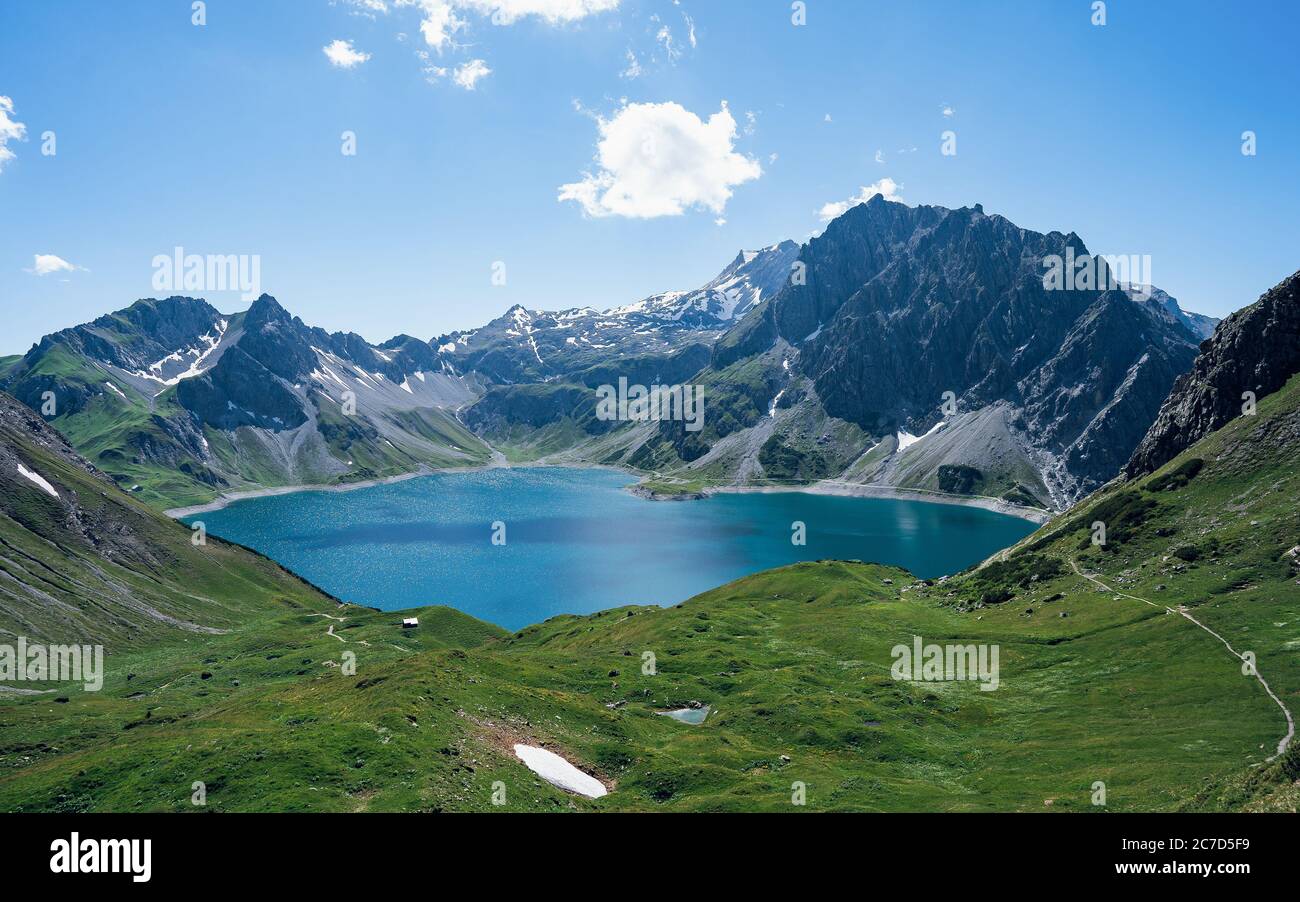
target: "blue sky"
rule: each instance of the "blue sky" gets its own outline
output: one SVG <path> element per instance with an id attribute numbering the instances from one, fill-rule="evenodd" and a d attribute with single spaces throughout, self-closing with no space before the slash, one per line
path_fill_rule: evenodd
<path id="1" fill-rule="evenodd" d="M 310 324 L 357 331 L 374 342 L 404 331 L 424 338 L 485 322 L 516 302 L 535 309 L 624 304 L 657 291 L 701 285 L 742 249 L 807 237 L 823 227 L 821 211 L 889 178 L 907 204 L 983 205 L 1028 229 L 1076 231 L 1094 252 L 1151 255 L 1154 281 L 1192 309 L 1220 316 L 1249 302 L 1299 266 L 1300 144 L 1293 4 L 1110 0 L 1104 26 L 1092 25 L 1091 0 L 1027 0 L 1015 3 L 806 1 L 806 25 L 796 26 L 787 0 L 207 0 L 205 25 L 193 26 L 190 0 L 51 1 L 0 4 L 0 152 L 0 353 L 20 353 L 43 334 L 154 295 L 152 259 L 180 245 L 190 254 L 259 254 L 262 287 Z M 204 294 L 226 312 L 246 307 L 236 292 Z M 956 132 L 956 155 L 940 153 L 945 130 Z M 1257 155 L 1241 153 L 1245 130 L 1257 134 Z M 356 155 L 340 153 L 344 130 L 356 134 Z M 44 132 L 55 132 L 56 154 L 42 154 Z M 505 263 L 506 285 L 492 284 L 497 261 Z"/>

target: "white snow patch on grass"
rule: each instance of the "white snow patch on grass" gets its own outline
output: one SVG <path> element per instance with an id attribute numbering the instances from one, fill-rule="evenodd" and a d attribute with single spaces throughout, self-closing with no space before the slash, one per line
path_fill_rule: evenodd
<path id="1" fill-rule="evenodd" d="M 48 494 L 57 499 L 60 497 L 58 493 L 50 483 L 42 476 L 34 472 L 29 470 L 20 462 L 17 466 L 19 474 L 30 480 Z"/>
<path id="2" fill-rule="evenodd" d="M 579 769 L 562 757 L 544 749 L 521 744 L 514 744 L 514 753 L 528 768 L 548 782 L 562 789 L 590 798 L 596 798 L 606 795 L 608 791 L 602 783 Z"/>

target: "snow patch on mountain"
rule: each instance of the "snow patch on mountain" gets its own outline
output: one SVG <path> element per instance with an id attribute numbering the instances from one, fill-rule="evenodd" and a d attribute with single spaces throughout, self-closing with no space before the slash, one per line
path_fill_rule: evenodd
<path id="1" fill-rule="evenodd" d="M 226 335 L 230 322 L 223 318 L 216 325 L 215 336 L 211 331 L 199 337 L 198 345 L 177 350 L 150 364 L 146 370 L 134 371 L 131 375 L 160 384 L 164 388 L 173 386 L 184 380 L 196 377 L 207 371 L 215 361 L 213 355 Z M 176 367 L 186 363 L 186 358 L 193 358 L 181 372 L 175 372 Z"/>
<path id="2" fill-rule="evenodd" d="M 57 499 L 60 497 L 58 493 L 50 483 L 43 477 L 37 473 L 26 468 L 22 463 L 18 463 L 17 467 L 19 474 L 23 476 L 35 484 L 48 494 Z"/>
<path id="3" fill-rule="evenodd" d="M 896 435 L 897 445 L 897 452 L 901 452 L 934 434 L 946 425 L 946 421 L 941 421 L 921 435 L 913 435 L 904 430 L 900 430 Z"/>

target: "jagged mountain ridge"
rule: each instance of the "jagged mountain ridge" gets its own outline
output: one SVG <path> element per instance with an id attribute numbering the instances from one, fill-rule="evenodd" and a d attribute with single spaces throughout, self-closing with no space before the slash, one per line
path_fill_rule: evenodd
<path id="1" fill-rule="evenodd" d="M 668 357 L 693 346 L 710 348 L 724 327 L 782 287 L 800 247 L 795 242 L 787 241 L 756 251 L 743 251 L 717 276 L 695 291 L 670 291 L 602 312 L 588 307 L 553 312 L 531 311 L 518 304 L 479 329 L 456 332 L 433 339 L 432 344 L 451 371 L 462 373 L 477 372 L 494 383 L 509 385 L 557 380 L 616 359 Z"/>
<path id="2" fill-rule="evenodd" d="M 610 312 L 619 315 L 641 314 L 645 317 L 667 322 L 675 322 L 694 328 L 716 329 L 738 320 L 765 298 L 776 294 L 789 278 L 791 266 L 799 256 L 800 244 L 787 240 L 757 251 L 742 251 L 718 276 L 694 292 L 674 292 L 653 296 L 635 304 L 615 308 Z"/>
<path id="3" fill-rule="evenodd" d="M 242 313 L 224 315 L 201 299 L 177 297 L 142 301 L 92 323 L 46 337 L 4 371 L 0 385 L 37 411 L 53 400 L 52 422 L 85 454 L 123 486 L 159 503 L 199 501 L 227 489 L 391 475 L 428 466 L 453 466 L 486 461 L 489 452 L 457 422 L 453 409 L 474 400 L 476 380 L 451 375 L 428 344 L 404 335 L 374 347 L 359 336 L 308 327 L 265 294 Z"/>

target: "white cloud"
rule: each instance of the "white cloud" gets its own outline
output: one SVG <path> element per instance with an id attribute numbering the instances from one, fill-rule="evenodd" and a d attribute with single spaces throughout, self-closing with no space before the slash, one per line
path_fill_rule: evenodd
<path id="1" fill-rule="evenodd" d="M 34 254 L 34 262 L 33 267 L 24 271 L 40 276 L 61 272 L 84 271 L 84 267 L 76 265 L 54 254 Z"/>
<path id="2" fill-rule="evenodd" d="M 0 170 L 2 170 L 5 164 L 14 158 L 15 154 L 6 146 L 9 140 L 21 141 L 25 138 L 26 128 L 25 124 L 11 119 L 14 109 L 12 100 L 7 96 L 0 95 Z"/>
<path id="3" fill-rule="evenodd" d="M 588 16 L 617 9 L 621 0 L 453 0 L 457 5 L 491 17 L 494 24 L 509 25 L 526 16 L 537 16 L 552 25 L 580 20 Z"/>
<path id="4" fill-rule="evenodd" d="M 350 69 L 363 63 L 371 58 L 371 54 L 359 51 L 354 48 L 351 41 L 337 39 L 321 49 L 331 64 L 339 68 Z"/>
<path id="5" fill-rule="evenodd" d="M 467 22 L 456 14 L 452 5 L 455 0 L 395 0 L 395 6 L 406 7 L 413 6 L 418 7 L 422 15 L 420 30 L 427 45 L 440 52 L 452 43 L 452 37 L 456 32 L 466 28 Z"/>
<path id="6" fill-rule="evenodd" d="M 721 217 L 735 186 L 762 176 L 760 163 L 733 150 L 737 124 L 725 104 L 705 121 L 675 102 L 626 104 L 610 119 L 598 118 L 597 173 L 586 173 L 581 181 L 560 186 L 558 200 L 579 202 L 587 216 L 645 218 L 680 215 L 690 208 L 704 208 Z"/>
<path id="7" fill-rule="evenodd" d="M 469 22 L 458 13 L 470 13 L 489 18 L 493 24 L 507 26 L 529 16 L 538 17 L 551 26 L 578 21 L 588 16 L 615 9 L 619 6 L 620 0 L 393 0 L 396 7 L 418 7 L 423 16 L 420 28 L 427 44 L 440 52 L 453 43 L 452 36 L 467 27 Z"/>
<path id="8" fill-rule="evenodd" d="M 829 221 L 836 218 L 846 212 L 852 207 L 870 200 L 874 196 L 879 194 L 889 201 L 901 202 L 902 198 L 899 192 L 903 186 L 890 178 L 884 177 L 871 185 L 862 187 L 858 195 L 844 201 L 827 203 L 818 211 L 818 215 L 822 221 Z"/>
<path id="9" fill-rule="evenodd" d="M 346 4 L 353 7 L 353 15 L 362 16 L 371 19 L 376 19 L 375 13 L 387 14 L 388 10 L 386 0 L 345 0 Z"/>
<path id="10" fill-rule="evenodd" d="M 955 114 L 955 109 L 950 106 L 945 104 L 942 108 L 942 115 L 946 118 L 952 118 Z"/>
<path id="11" fill-rule="evenodd" d="M 483 59 L 474 59 L 456 68 L 453 74 L 453 81 L 461 87 L 467 90 L 474 90 L 477 82 L 492 72 Z"/>
<path id="12" fill-rule="evenodd" d="M 880 164 L 884 164 L 885 162 L 883 151 L 882 149 L 878 149 L 875 153 L 874 159 L 876 163 Z"/>

